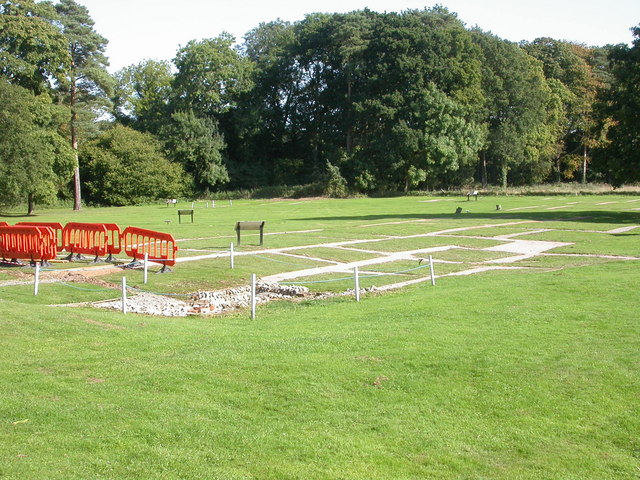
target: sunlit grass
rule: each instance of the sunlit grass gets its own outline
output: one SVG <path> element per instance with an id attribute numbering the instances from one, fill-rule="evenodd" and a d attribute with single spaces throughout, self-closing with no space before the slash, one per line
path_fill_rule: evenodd
<path id="1" fill-rule="evenodd" d="M 112 268 L 95 282 L 41 283 L 38 296 L 33 296 L 33 268 L 0 269 L 0 281 L 24 280 L 27 284 L 0 288 L 0 477 L 9 479 L 164 478 L 274 479 L 291 478 L 397 479 L 404 478 L 578 479 L 637 478 L 640 430 L 639 301 L 634 289 L 640 281 L 638 260 L 618 261 L 593 255 L 640 256 L 639 229 L 613 234 L 593 232 L 640 224 L 640 212 L 628 210 L 640 196 L 615 196 L 613 205 L 601 197 L 496 197 L 477 200 L 412 198 L 297 201 L 237 201 L 211 209 L 197 202 L 194 224 L 179 224 L 173 207 L 153 205 L 128 208 L 42 211 L 38 220 L 108 222 L 166 231 L 183 240 L 178 256 L 207 254 L 186 249 L 226 249 L 235 238 L 234 223 L 239 220 L 266 220 L 268 236 L 260 247 L 255 236 L 244 236 L 231 270 L 228 256 L 178 263 L 170 273 L 158 274 L 154 264 L 145 286 L 142 271 Z M 186 294 L 247 284 L 251 273 L 260 277 L 329 264 L 313 258 L 345 263 L 373 258 L 377 254 L 315 246 L 323 243 L 395 236 L 533 220 L 541 222 L 458 231 L 446 237 L 388 238 L 349 246 L 389 253 L 452 245 L 466 247 L 433 252 L 436 286 L 431 285 L 426 255 L 360 267 L 360 286 L 367 289 L 416 279 L 423 282 L 384 294 L 364 290 L 358 304 L 352 295 L 259 305 L 257 319 L 251 322 L 247 310 L 225 315 L 173 318 L 127 314 L 84 307 L 49 307 L 53 304 L 79 303 L 119 297 L 119 284 L 124 275 L 128 285 L 159 293 Z M 573 243 L 506 266 L 524 268 L 453 277 L 447 275 L 494 264 L 485 262 L 517 254 L 480 250 L 502 242 L 468 237 L 530 232 L 544 227 L 554 230 L 516 238 Z M 341 272 L 295 278 L 291 283 L 306 284 L 314 292 L 341 293 L 354 287 L 353 269 Z M 90 263 L 54 263 L 54 269 L 70 268 L 79 275 Z M 304 258 L 273 254 L 263 250 L 310 245 L 290 252 Z M 546 209 L 576 201 L 567 211 Z M 454 216 L 457 204 L 470 212 Z M 505 208 L 536 207 L 507 212 Z"/>

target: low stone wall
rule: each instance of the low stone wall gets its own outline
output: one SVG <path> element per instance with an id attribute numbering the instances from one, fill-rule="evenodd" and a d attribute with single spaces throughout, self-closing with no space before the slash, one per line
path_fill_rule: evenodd
<path id="1" fill-rule="evenodd" d="M 226 312 L 241 308 L 246 308 L 250 306 L 251 298 L 250 286 L 246 286 L 217 291 L 199 291 L 186 300 L 179 298 L 142 292 L 131 296 L 127 298 L 127 312 L 162 316 L 183 317 L 192 314 L 212 314 Z M 320 296 L 310 294 L 307 287 L 272 284 L 257 282 L 256 287 L 256 304 L 264 303 L 274 300 L 283 300 L 313 296 Z M 95 307 L 122 310 L 122 300 L 93 303 Z"/>

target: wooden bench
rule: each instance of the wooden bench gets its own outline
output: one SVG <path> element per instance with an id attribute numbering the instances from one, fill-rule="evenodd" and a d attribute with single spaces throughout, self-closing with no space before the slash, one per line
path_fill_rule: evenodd
<path id="1" fill-rule="evenodd" d="M 235 229 L 237 234 L 237 244 L 239 245 L 241 241 L 240 232 L 243 230 L 260 230 L 260 245 L 263 245 L 263 233 L 265 221 L 240 221 L 236 223 Z"/>
<path id="2" fill-rule="evenodd" d="M 177 199 L 166 199 L 165 201 L 167 208 L 171 203 L 175 208 L 175 206 L 177 203 Z"/>
<path id="3" fill-rule="evenodd" d="M 477 201 L 478 197 L 478 191 L 476 190 L 474 190 L 467 193 L 467 198 L 469 202 L 471 196 L 475 196 L 475 200 Z"/>
<path id="4" fill-rule="evenodd" d="M 179 222 L 180 224 L 181 222 L 181 218 L 183 215 L 186 216 L 190 216 L 191 218 L 191 223 L 193 223 L 194 210 L 192 209 L 187 209 L 183 210 L 178 210 Z"/>

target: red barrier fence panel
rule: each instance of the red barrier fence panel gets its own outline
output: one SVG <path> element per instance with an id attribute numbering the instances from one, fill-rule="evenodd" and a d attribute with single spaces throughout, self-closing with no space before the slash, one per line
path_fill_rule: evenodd
<path id="1" fill-rule="evenodd" d="M 136 260 L 143 260 L 146 252 L 148 260 L 161 262 L 166 266 L 171 266 L 175 265 L 178 248 L 174 238 L 171 234 L 153 231 L 135 227 L 127 227 L 123 232 L 123 247 L 127 255 Z"/>
<path id="2" fill-rule="evenodd" d="M 55 259 L 57 254 L 56 241 L 56 236 L 53 230 L 49 227 L 27 226 L 0 226 L 0 255 L 4 259 L 27 259 L 33 262 L 37 260 L 45 261 Z"/>
<path id="3" fill-rule="evenodd" d="M 90 254 L 95 255 L 96 259 L 100 256 L 107 254 L 107 238 L 108 236 L 107 229 L 104 224 L 84 223 L 76 223 L 72 222 L 65 225 L 63 232 L 63 240 L 64 250 L 70 253 L 68 259 L 71 260 L 73 255 Z"/>
<path id="4" fill-rule="evenodd" d="M 55 222 L 19 222 L 15 224 L 18 226 L 30 226 L 47 227 L 51 228 L 54 232 L 56 236 L 57 240 L 57 253 L 64 251 L 63 236 L 63 227 L 61 223 Z"/>
<path id="5" fill-rule="evenodd" d="M 103 223 L 103 224 L 107 230 L 107 252 L 110 256 L 114 254 L 119 254 L 122 250 L 121 240 L 120 238 L 122 234 L 120 227 L 116 224 Z"/>
<path id="6" fill-rule="evenodd" d="M 9 224 L 8 223 L 4 221 L 0 221 L 0 226 L 9 226 Z"/>

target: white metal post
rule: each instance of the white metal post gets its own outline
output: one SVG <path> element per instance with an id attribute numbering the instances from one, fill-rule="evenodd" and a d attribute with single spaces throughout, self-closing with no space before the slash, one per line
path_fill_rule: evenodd
<path id="1" fill-rule="evenodd" d="M 37 262 L 35 265 L 34 285 L 34 296 L 38 295 L 39 286 L 39 282 L 40 266 Z"/>
<path id="2" fill-rule="evenodd" d="M 433 264 L 432 256 L 430 255 L 429 254 L 429 259 L 430 273 L 432 286 L 435 286 L 435 278 Z"/>
<path id="3" fill-rule="evenodd" d="M 361 301 L 360 300 L 360 296 L 359 277 L 359 273 L 358 268 L 356 265 L 354 268 L 354 273 L 355 293 L 355 297 L 357 302 Z"/>
<path id="4" fill-rule="evenodd" d="M 147 284 L 148 278 L 148 253 L 145 253 L 144 255 L 143 266 L 143 273 L 144 271 L 143 278 L 143 283 L 146 284 Z"/>
<path id="5" fill-rule="evenodd" d="M 126 298 L 126 291 L 127 287 L 126 278 L 124 275 L 122 278 L 122 313 L 125 314 L 127 313 Z"/>
<path id="6" fill-rule="evenodd" d="M 251 277 L 251 319 L 255 319 L 256 317 L 256 274 L 252 274 Z"/>
<path id="7" fill-rule="evenodd" d="M 234 269 L 234 246 L 233 242 L 231 242 L 230 247 L 230 268 L 233 269 Z"/>

